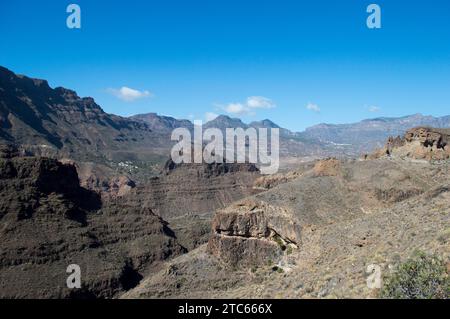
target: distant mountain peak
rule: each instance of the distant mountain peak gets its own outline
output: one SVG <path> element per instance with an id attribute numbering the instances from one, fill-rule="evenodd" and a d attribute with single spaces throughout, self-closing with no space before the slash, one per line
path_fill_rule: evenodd
<path id="1" fill-rule="evenodd" d="M 227 115 L 222 115 L 224 114 L 217 116 L 216 118 L 211 121 L 215 121 L 218 122 L 223 121 L 233 121 L 237 120 L 242 121 L 238 118 L 233 118 Z"/>
<path id="2" fill-rule="evenodd" d="M 237 127 L 245 128 L 249 126 L 240 120 L 242 119 L 236 118 L 232 118 L 226 115 L 219 115 L 219 116 L 212 120 L 208 122 L 203 125 L 207 128 L 217 128 L 221 129 L 228 128 L 239 128 Z"/>
<path id="3" fill-rule="evenodd" d="M 219 126 L 222 127 L 225 125 L 230 125 L 229 128 L 240 127 L 269 128 L 281 128 L 277 124 L 272 121 L 268 119 L 266 119 L 259 121 L 254 121 L 249 124 L 244 123 L 241 119 L 237 118 L 233 118 L 227 115 L 219 115 L 219 116 L 205 124 L 209 127 Z"/>
<path id="4" fill-rule="evenodd" d="M 138 114 L 130 117 L 130 119 L 147 123 L 151 129 L 157 131 L 170 131 L 177 128 L 182 128 L 193 129 L 193 124 L 188 120 L 180 119 L 176 119 L 172 117 L 159 115 L 154 112 L 149 112 L 151 113 Z"/>
<path id="5" fill-rule="evenodd" d="M 257 128 L 279 128 L 281 127 L 272 121 L 268 119 L 265 119 L 261 121 L 255 121 L 249 124 L 249 126 Z"/>

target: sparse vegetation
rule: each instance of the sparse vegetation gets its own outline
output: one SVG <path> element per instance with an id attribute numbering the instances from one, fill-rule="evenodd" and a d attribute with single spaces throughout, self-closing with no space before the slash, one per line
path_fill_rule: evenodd
<path id="1" fill-rule="evenodd" d="M 293 250 L 291 246 L 289 246 L 286 251 L 287 256 L 288 255 L 291 255 L 293 252 Z"/>
<path id="2" fill-rule="evenodd" d="M 273 266 L 272 269 L 272 271 L 279 273 L 284 273 L 284 271 L 281 267 L 277 266 Z"/>
<path id="3" fill-rule="evenodd" d="M 399 266 L 395 273 L 385 278 L 385 284 L 381 292 L 381 298 L 400 299 L 448 299 L 450 296 L 450 279 L 448 275 L 446 264 L 442 259 L 434 255 L 427 255 L 423 253 L 417 253 L 414 257 Z"/>
<path id="4" fill-rule="evenodd" d="M 275 235 L 273 238 L 273 239 L 279 246 L 282 251 L 285 251 L 287 247 L 286 246 L 283 239 L 278 235 Z"/>

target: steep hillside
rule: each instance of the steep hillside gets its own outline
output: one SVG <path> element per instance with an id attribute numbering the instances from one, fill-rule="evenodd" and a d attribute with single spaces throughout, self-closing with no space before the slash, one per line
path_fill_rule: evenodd
<path id="1" fill-rule="evenodd" d="M 15 157 L 16 151 L 3 147 L 0 165 L 0 298 L 108 298 L 116 296 L 132 288 L 162 261 L 185 252 L 185 248 L 178 244 L 173 232 L 165 221 L 150 210 L 117 202 L 102 203 L 98 195 L 80 187 L 76 171 L 73 165 L 65 165 L 53 159 L 29 157 Z M 72 264 L 78 264 L 82 270 L 82 290 L 67 290 L 66 281 L 67 277 L 66 268 Z"/>
<path id="2" fill-rule="evenodd" d="M 59 87 L 52 90 L 45 80 L 32 79 L 25 76 L 18 75 L 0 66 L 0 141 L 4 143 L 14 143 L 18 145 L 27 153 L 67 157 L 84 161 L 93 161 L 103 163 L 111 161 L 137 160 L 141 159 L 148 160 L 158 155 L 167 153 L 167 136 L 152 131 L 148 125 L 140 121 L 136 121 L 106 113 L 98 106 L 92 98 L 80 98 L 74 91 Z"/>

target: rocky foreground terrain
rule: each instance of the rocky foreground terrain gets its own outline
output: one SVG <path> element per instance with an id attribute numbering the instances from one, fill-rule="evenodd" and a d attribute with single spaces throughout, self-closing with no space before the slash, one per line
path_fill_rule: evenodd
<path id="1" fill-rule="evenodd" d="M 212 233 L 208 243 L 170 261 L 157 273 L 143 280 L 139 285 L 122 296 L 126 298 L 354 298 L 374 298 L 379 296 L 379 289 L 372 289 L 366 284 L 369 276 L 368 268 L 372 265 L 380 266 L 383 276 L 389 275 L 400 264 L 418 251 L 441 256 L 450 269 L 450 193 L 448 156 L 447 131 L 424 128 L 409 130 L 403 139 L 390 138 L 383 152 L 377 152 L 375 159 L 342 161 L 331 159 L 319 161 L 310 169 L 306 167 L 301 171 L 257 180 L 254 184 L 266 191 L 237 202 L 224 209 L 218 210 L 212 224 Z"/>
<path id="2" fill-rule="evenodd" d="M 448 163 L 435 164 L 388 157 L 376 160 L 343 162 L 332 160 L 318 163 L 314 169 L 304 172 L 301 176 L 218 211 L 212 224 L 212 234 L 208 243 L 170 261 L 158 272 L 144 279 L 139 285 L 122 296 L 126 298 L 369 298 L 378 296 L 378 289 L 369 289 L 366 282 L 369 275 L 366 271 L 369 265 L 378 265 L 384 275 L 391 273 L 399 263 L 407 259 L 417 250 L 436 254 L 448 261 L 450 256 L 450 192 Z"/>

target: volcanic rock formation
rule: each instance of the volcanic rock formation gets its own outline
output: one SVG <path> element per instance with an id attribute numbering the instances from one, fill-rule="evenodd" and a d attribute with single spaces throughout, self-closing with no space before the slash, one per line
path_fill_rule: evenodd
<path id="1" fill-rule="evenodd" d="M 403 138 L 399 137 L 390 137 L 384 148 L 379 150 L 372 154 L 365 157 L 368 158 L 379 158 L 387 155 L 392 156 L 415 159 L 432 161 L 435 160 L 446 160 L 450 159 L 450 147 L 449 143 L 450 137 L 450 130 L 446 129 L 440 129 L 424 127 L 418 127 L 407 131 Z"/>
<path id="2" fill-rule="evenodd" d="M 278 259 L 288 247 L 296 247 L 300 240 L 300 228 L 289 211 L 279 207 L 274 207 L 266 203 L 250 200 L 246 200 L 219 211 L 216 214 L 212 224 L 213 233 L 208 244 L 208 250 L 211 254 L 215 255 L 227 263 L 233 265 L 250 265 L 267 264 L 268 261 Z"/>

